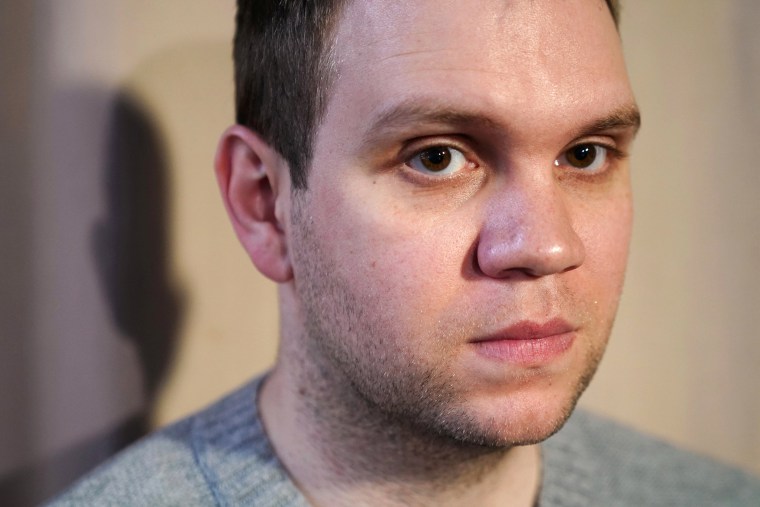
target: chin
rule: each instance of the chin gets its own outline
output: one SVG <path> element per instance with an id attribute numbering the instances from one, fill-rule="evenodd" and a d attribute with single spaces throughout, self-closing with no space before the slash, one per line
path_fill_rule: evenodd
<path id="1" fill-rule="evenodd" d="M 574 407 L 574 402 L 571 406 L 563 406 L 559 407 L 549 406 L 533 409 L 512 408 L 508 414 L 499 414 L 487 417 L 481 421 L 473 420 L 474 424 L 470 427 L 469 431 L 461 433 L 458 437 L 471 443 L 491 447 L 507 447 L 536 444 L 545 440 L 557 432 L 564 424 L 571 414 Z"/>
<path id="2" fill-rule="evenodd" d="M 560 390 L 557 385 L 549 386 L 532 386 L 505 394 L 492 392 L 485 394 L 461 393 L 458 401 L 442 409 L 428 427 L 440 436 L 452 439 L 462 444 L 499 448 L 534 444 L 544 441 L 560 430 L 574 410 L 579 397 L 587 385 L 585 377 L 579 382 L 565 383 Z"/>

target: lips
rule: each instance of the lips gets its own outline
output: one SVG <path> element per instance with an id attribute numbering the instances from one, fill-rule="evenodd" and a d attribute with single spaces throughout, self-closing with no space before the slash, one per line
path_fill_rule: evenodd
<path id="1" fill-rule="evenodd" d="M 561 318 L 556 318 L 542 323 L 531 321 L 521 321 L 495 333 L 470 341 L 477 353 L 490 359 L 528 366 L 546 364 L 556 359 L 571 348 L 576 334 L 577 328 Z"/>

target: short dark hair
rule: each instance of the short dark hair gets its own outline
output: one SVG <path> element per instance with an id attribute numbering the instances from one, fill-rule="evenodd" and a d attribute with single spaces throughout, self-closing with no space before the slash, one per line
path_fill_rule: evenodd
<path id="1" fill-rule="evenodd" d="M 343 7 L 349 0 L 238 0 L 233 54 L 235 71 L 236 122 L 257 131 L 289 164 L 291 178 L 294 189 L 305 189 L 307 185 L 307 169 L 311 160 L 315 134 L 326 108 L 331 83 L 335 73 L 331 47 L 337 22 Z M 618 20 L 618 0 L 605 0 L 617 26 Z"/>

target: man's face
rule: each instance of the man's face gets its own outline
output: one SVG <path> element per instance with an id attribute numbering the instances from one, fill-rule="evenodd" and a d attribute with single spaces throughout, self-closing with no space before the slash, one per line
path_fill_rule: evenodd
<path id="1" fill-rule="evenodd" d="M 307 191 L 295 193 L 290 234 L 296 294 L 305 348 L 330 376 L 350 386 L 379 410 L 428 431 L 465 441 L 495 445 L 533 442 L 545 438 L 562 424 L 594 371 L 606 345 L 623 282 L 631 222 L 630 184 L 626 154 L 635 133 L 635 109 L 614 24 L 603 0 L 531 1 L 351 1 L 337 26 L 337 75 L 324 121 L 318 129 Z"/>

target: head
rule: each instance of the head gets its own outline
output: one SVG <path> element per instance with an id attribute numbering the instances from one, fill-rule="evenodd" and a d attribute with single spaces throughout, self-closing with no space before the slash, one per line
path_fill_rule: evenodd
<path id="1" fill-rule="evenodd" d="M 638 115 L 627 78 L 611 4 L 600 0 L 486 0 L 474 10 L 464 0 L 352 1 L 332 11 L 312 6 L 293 18 L 301 28 L 318 22 L 321 40 L 281 26 L 265 37 L 303 37 L 308 47 L 280 46 L 293 61 L 272 72 L 293 88 L 260 84 L 256 91 L 238 90 L 238 119 L 250 125 L 230 128 L 221 141 L 216 170 L 233 226 L 258 269 L 280 284 L 283 342 L 280 363 L 309 374 L 301 377 L 306 396 L 321 397 L 311 387 L 351 394 L 376 413 L 449 440 L 487 446 L 507 446 L 541 441 L 561 426 L 593 374 L 605 348 L 621 293 L 631 225 L 631 204 L 627 154 L 638 126 Z M 266 15 L 285 16 L 282 1 Z M 235 56 L 245 56 L 239 31 Z M 238 63 L 238 87 L 246 81 Z M 239 16 L 256 18 L 247 7 Z M 257 61 L 264 61 L 263 49 L 256 49 Z"/>

